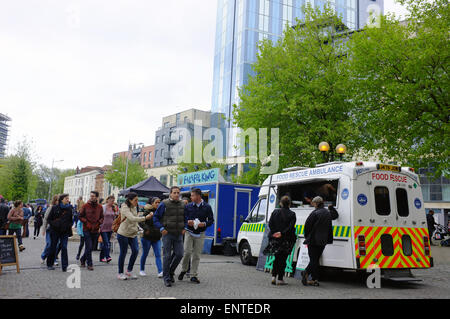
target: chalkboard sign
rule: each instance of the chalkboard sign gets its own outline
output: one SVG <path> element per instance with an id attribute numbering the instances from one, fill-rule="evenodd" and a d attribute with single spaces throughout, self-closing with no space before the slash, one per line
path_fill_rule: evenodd
<path id="1" fill-rule="evenodd" d="M 17 269 L 17 272 L 20 272 L 19 269 L 18 251 L 16 241 L 16 236 L 0 236 L 0 274 L 1 272 L 1 268 L 5 266 L 11 266 L 16 265 Z"/>

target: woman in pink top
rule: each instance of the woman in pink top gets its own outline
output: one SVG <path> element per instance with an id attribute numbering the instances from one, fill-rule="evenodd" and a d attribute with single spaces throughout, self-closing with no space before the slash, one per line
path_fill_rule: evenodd
<path id="1" fill-rule="evenodd" d="M 110 256 L 110 243 L 112 232 L 112 225 L 115 218 L 117 217 L 118 213 L 117 205 L 115 203 L 115 197 L 112 195 L 106 199 L 106 205 L 103 205 L 103 210 L 104 220 L 100 228 L 100 232 L 103 243 L 102 244 L 102 248 L 100 254 L 100 262 L 105 262 L 109 263 L 112 259 Z"/>

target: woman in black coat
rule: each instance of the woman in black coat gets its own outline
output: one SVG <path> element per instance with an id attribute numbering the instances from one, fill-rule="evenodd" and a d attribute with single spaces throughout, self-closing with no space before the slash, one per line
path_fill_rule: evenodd
<path id="1" fill-rule="evenodd" d="M 35 213 L 34 214 L 34 238 L 32 239 L 36 239 L 36 237 L 39 237 L 40 229 L 43 223 L 43 211 L 42 206 L 38 206 Z"/>
<path id="2" fill-rule="evenodd" d="M 296 216 L 294 212 L 290 210 L 291 202 L 290 198 L 287 196 L 283 196 L 280 201 L 281 208 L 274 210 L 269 221 L 269 244 L 265 251 L 266 254 L 272 254 L 276 257 L 273 263 L 272 276 L 272 285 L 285 285 L 287 284 L 283 281 L 286 265 L 286 261 L 291 252 L 296 241 L 296 231 L 295 233 Z M 278 284 L 276 278 L 278 275 Z"/>

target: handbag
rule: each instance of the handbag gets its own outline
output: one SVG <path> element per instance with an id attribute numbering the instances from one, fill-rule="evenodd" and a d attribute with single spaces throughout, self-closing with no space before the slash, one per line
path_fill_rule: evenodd
<path id="1" fill-rule="evenodd" d="M 113 222 L 112 227 L 112 231 L 117 233 L 117 232 L 119 228 L 121 223 L 126 220 L 126 216 L 123 221 L 121 220 L 122 216 L 120 212 L 119 213 L 119 214 Z"/>

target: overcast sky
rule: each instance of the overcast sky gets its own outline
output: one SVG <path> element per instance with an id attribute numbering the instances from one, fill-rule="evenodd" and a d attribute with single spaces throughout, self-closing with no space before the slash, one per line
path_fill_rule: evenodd
<path id="1" fill-rule="evenodd" d="M 127 149 L 128 141 L 150 145 L 154 144 L 154 133 L 161 125 L 162 117 L 193 107 L 209 111 L 211 104 L 215 26 L 217 0 L 212 0 L 26 0 L 0 0 L 0 112 L 12 117 L 8 152 L 12 152 L 16 144 L 25 137 L 32 141 L 35 160 L 51 167 L 52 159 L 65 161 L 54 164 L 60 168 L 72 168 L 90 165 L 101 166 L 111 163 L 112 153 Z M 392 0 L 385 0 L 385 12 L 405 13 L 404 9 Z"/>

